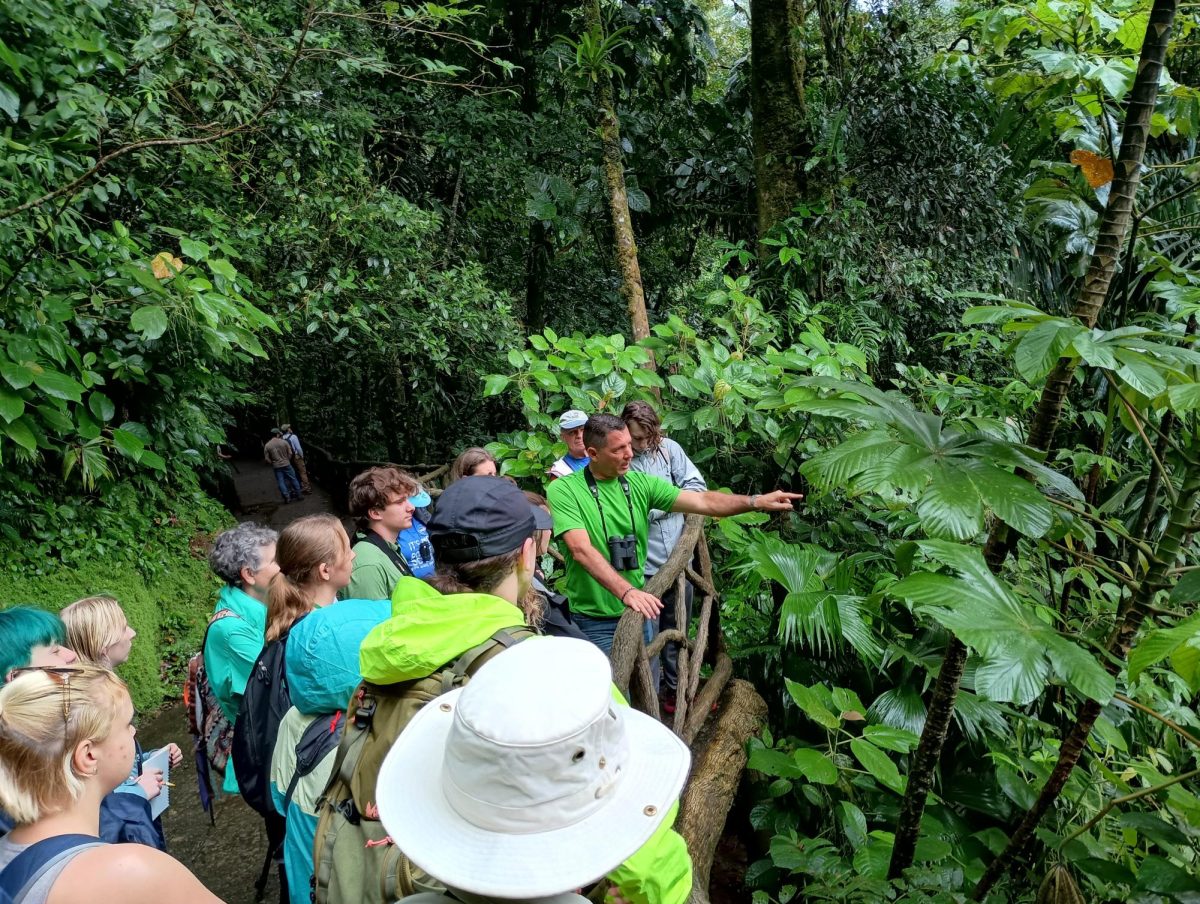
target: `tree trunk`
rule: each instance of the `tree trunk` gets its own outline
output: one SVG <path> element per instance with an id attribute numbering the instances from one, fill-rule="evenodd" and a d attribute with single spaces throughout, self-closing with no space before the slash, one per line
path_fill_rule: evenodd
<path id="1" fill-rule="evenodd" d="M 751 76 L 752 134 L 755 169 L 757 229 L 760 257 L 770 256 L 772 249 L 760 243 L 778 224 L 789 216 L 803 193 L 803 161 L 808 155 L 810 143 L 805 117 L 803 85 L 804 65 L 800 47 L 791 40 L 793 19 L 804 14 L 800 0 L 751 0 Z"/>
<path id="2" fill-rule="evenodd" d="M 611 77 L 606 74 L 597 79 L 596 96 L 600 117 L 600 131 L 603 155 L 603 167 L 613 228 L 616 264 L 621 278 L 621 292 L 627 306 L 634 342 L 649 337 L 649 325 L 638 255 L 628 202 L 625 180 L 619 121 L 616 110 L 615 92 Z M 591 0 L 588 6 L 587 27 L 599 36 L 603 34 L 601 21 L 599 0 Z"/>
<path id="3" fill-rule="evenodd" d="M 1187 469 L 1176 503 L 1172 508 L 1167 527 L 1159 541 L 1150 568 L 1109 639 L 1104 665 L 1111 674 L 1117 674 L 1126 658 L 1157 594 L 1172 584 L 1168 573 L 1175 565 L 1184 541 L 1191 527 L 1200 493 L 1200 466 Z M 1004 874 L 1031 839 L 1041 819 L 1058 798 L 1086 746 L 1089 735 L 1102 708 L 1101 703 L 1085 699 L 1078 708 L 1075 722 L 1060 746 L 1060 754 L 1055 767 L 1036 801 L 1011 836 L 1007 847 L 988 867 L 973 894 L 973 900 L 983 900 L 997 880 Z"/>
<path id="4" fill-rule="evenodd" d="M 1108 203 L 1100 222 L 1097 243 L 1072 314 L 1089 328 L 1095 324 L 1111 284 L 1116 264 L 1132 220 L 1132 210 L 1167 46 L 1178 0 L 1155 0 L 1126 112 L 1122 144 Z M 961 674 L 942 680 L 946 673 L 945 662 L 930 704 L 930 713 L 946 713 L 946 721 L 927 719 L 902 806 L 888 874 L 896 878 L 911 864 L 927 793 L 940 757 Z M 1074 372 L 1074 363 L 1063 357 L 1049 373 L 1030 429 L 1029 444 L 1038 449 L 1049 452 Z M 998 570 L 1017 539 L 1014 532 L 998 521 L 987 543 L 986 557 L 993 570 Z M 953 642 L 946 655 L 952 667 L 959 652 Z"/>
<path id="5" fill-rule="evenodd" d="M 761 730 L 766 717 L 766 704 L 751 683 L 741 680 L 732 680 L 721 697 L 720 712 L 705 745 L 694 753 L 693 769 L 682 799 L 676 829 L 686 841 L 693 865 L 693 886 L 690 904 L 706 904 L 714 854 L 737 791 L 747 758 L 746 743 Z"/>
<path id="6" fill-rule="evenodd" d="M 507 9 L 507 23 L 513 50 L 513 63 L 519 67 L 520 107 L 527 120 L 526 153 L 530 164 L 540 170 L 543 162 L 534 142 L 537 126 L 535 118 L 540 109 L 540 95 L 538 89 L 540 49 L 538 43 L 542 30 L 546 1 L 510 0 Z M 542 220 L 530 220 L 526 253 L 525 294 L 525 326 L 528 334 L 541 333 L 546 325 L 546 286 L 553 250 L 552 236 Z"/>

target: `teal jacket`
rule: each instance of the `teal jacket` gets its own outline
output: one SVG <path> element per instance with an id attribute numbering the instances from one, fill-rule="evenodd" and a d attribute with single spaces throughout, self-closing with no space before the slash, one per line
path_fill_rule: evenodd
<path id="1" fill-rule="evenodd" d="M 286 673 L 292 706 L 280 724 L 271 765 L 271 792 L 276 809 L 287 818 L 283 853 L 291 904 L 309 904 L 315 835 L 318 818 L 317 803 L 327 784 L 336 754 L 336 745 L 312 771 L 299 779 L 285 813 L 285 796 L 296 770 L 296 745 L 313 720 L 324 719 L 334 726 L 334 714 L 344 710 L 359 680 L 359 647 L 366 634 L 390 615 L 389 601 L 350 599 L 314 611 L 294 625 L 288 636 Z"/>
<path id="2" fill-rule="evenodd" d="M 254 665 L 265 643 L 266 606 L 240 589 L 227 585 L 221 589 L 213 614 L 225 608 L 238 617 L 226 617 L 214 622 L 208 630 L 204 648 L 204 663 L 210 685 L 225 715 L 232 725 L 236 720 L 242 696 Z M 225 774 L 222 789 L 225 793 L 238 794 L 238 787 L 234 770 L 231 763 Z"/>

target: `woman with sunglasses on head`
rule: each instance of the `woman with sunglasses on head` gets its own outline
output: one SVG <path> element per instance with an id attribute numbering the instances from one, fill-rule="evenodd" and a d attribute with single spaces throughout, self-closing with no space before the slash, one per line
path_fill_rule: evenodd
<path id="1" fill-rule="evenodd" d="M 17 904 L 74 904 L 80 900 L 120 901 L 124 904 L 220 904 L 187 869 L 163 852 L 138 844 L 107 845 L 99 839 L 100 802 L 128 776 L 134 753 L 133 706 L 124 683 L 113 672 L 93 666 L 18 667 L 0 690 L 0 804 L 14 820 L 15 828 L 0 840 L 0 889 Z"/>

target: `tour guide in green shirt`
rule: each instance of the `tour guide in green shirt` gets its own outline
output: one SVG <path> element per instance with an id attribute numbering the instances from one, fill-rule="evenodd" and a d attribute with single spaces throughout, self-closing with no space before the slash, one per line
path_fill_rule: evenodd
<path id="1" fill-rule="evenodd" d="M 617 622 L 627 606 L 649 619 L 657 619 L 662 604 L 658 598 L 642 591 L 650 509 L 722 517 L 752 511 L 789 511 L 802 495 L 780 491 L 750 497 L 711 491 L 697 492 L 681 490 L 661 478 L 630 470 L 633 454 L 630 432 L 619 417 L 599 413 L 590 417 L 584 427 L 584 443 L 591 460 L 587 467 L 550 483 L 547 496 L 553 517 L 554 531 L 566 547 L 566 592 L 572 612 L 584 633 L 606 653 L 610 653 Z"/>

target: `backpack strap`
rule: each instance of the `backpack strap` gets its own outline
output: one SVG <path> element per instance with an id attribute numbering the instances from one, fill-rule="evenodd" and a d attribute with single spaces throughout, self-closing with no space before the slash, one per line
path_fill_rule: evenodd
<path id="1" fill-rule="evenodd" d="M 356 533 L 354 540 L 355 543 L 364 541 L 378 548 L 400 572 L 402 576 L 412 576 L 411 568 L 401 554 L 397 545 L 391 544 L 372 530 L 361 530 Z"/>
<path id="2" fill-rule="evenodd" d="M 347 708 L 345 735 L 353 735 L 348 744 L 343 735 L 326 790 L 326 795 L 337 781 L 349 786 L 357 768 L 369 731 L 376 704 L 374 697 L 365 681 L 360 687 L 362 694 L 362 704 Z M 441 669 L 442 686 L 439 693 L 446 693 L 462 682 L 493 656 L 523 640 L 537 635 L 533 630 L 525 626 L 500 629 L 485 641 L 461 654 L 453 663 Z"/>
<path id="3" fill-rule="evenodd" d="M 202 654 L 206 644 L 209 631 L 216 622 L 228 617 L 241 618 L 237 613 L 229 609 L 220 609 L 210 619 L 206 627 L 201 646 Z"/>
<path id="4" fill-rule="evenodd" d="M 105 844 L 94 836 L 79 834 L 65 834 L 41 840 L 32 844 L 14 858 L 0 873 L 0 890 L 8 895 L 14 904 L 20 904 L 35 884 L 54 867 L 70 859 L 85 849 Z"/>
<path id="5" fill-rule="evenodd" d="M 319 716 L 311 722 L 302 734 L 295 747 L 296 756 L 295 769 L 285 795 L 283 810 L 285 817 L 300 779 L 311 773 L 332 748 L 326 739 L 338 737 L 342 714 L 339 710 L 329 721 L 323 716 Z"/>

